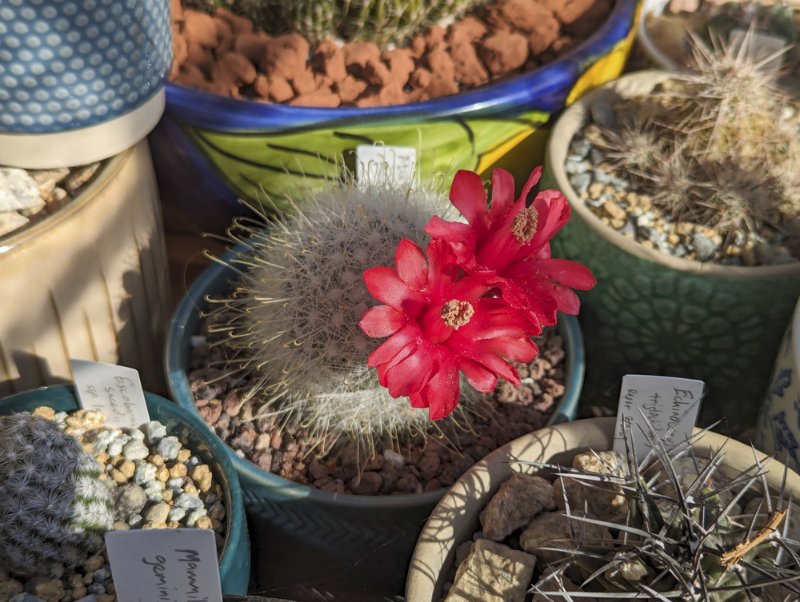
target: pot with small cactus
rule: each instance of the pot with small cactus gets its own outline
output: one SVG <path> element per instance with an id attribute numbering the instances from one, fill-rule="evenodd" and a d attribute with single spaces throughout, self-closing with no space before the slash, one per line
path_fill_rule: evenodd
<path id="1" fill-rule="evenodd" d="M 241 198 L 258 207 L 268 195 L 273 199 L 298 198 L 301 187 L 319 188 L 325 180 L 357 165 L 357 146 L 405 147 L 415 153 L 416 171 L 425 179 L 449 178 L 459 168 L 486 173 L 495 164 L 512 170 L 519 178 L 527 174 L 531 162 L 541 162 L 549 118 L 586 91 L 619 75 L 632 43 L 638 0 L 593 0 L 565 3 L 555 0 L 437 0 L 433 2 L 342 1 L 213 1 L 173 4 L 175 56 L 171 83 L 167 87 L 166 116 L 151 138 L 169 223 L 183 229 L 222 232 L 220 214 L 242 214 Z"/>
<path id="2" fill-rule="evenodd" d="M 222 589 L 225 594 L 240 595 L 247 592 L 250 574 L 249 542 L 238 478 L 220 442 L 208 434 L 200 420 L 165 399 L 148 393 L 144 394 L 151 421 L 136 429 L 113 429 L 106 426 L 103 414 L 80 409 L 73 387 L 55 386 L 17 394 L 0 400 L 0 562 L 0 599 L 7 600 L 24 591 L 43 600 L 80 599 L 89 594 L 111 602 L 115 599 L 112 573 L 105 553 L 104 534 L 114 529 L 195 527 L 213 529 L 217 542 Z"/>
<path id="3" fill-rule="evenodd" d="M 709 390 L 700 420 L 729 419 L 727 428 L 742 429 L 754 424 L 762 395 L 778 345 L 800 291 L 800 223 L 798 219 L 797 177 L 800 154 L 797 105 L 776 87 L 772 67 L 756 63 L 730 46 L 718 53 L 698 44 L 694 74 L 682 75 L 652 71 L 633 73 L 581 100 L 560 117 L 548 146 L 546 180 L 564 191 L 576 216 L 553 247 L 557 255 L 587 262 L 601 283 L 584 297 L 583 325 L 591 337 L 599 371 L 594 382 L 612 384 L 627 372 L 682 374 L 706 381 Z M 764 311 L 765 293 L 769 295 L 769 312 Z"/>
<path id="4" fill-rule="evenodd" d="M 796 554 L 799 527 L 798 508 L 792 501 L 800 491 L 800 477 L 779 462 L 743 444 L 706 430 L 696 430 L 691 438 L 668 445 L 655 436 L 649 439 L 653 450 L 639 457 L 612 452 L 615 419 L 602 417 L 549 427 L 521 438 L 493 452 L 461 478 L 444 497 L 427 522 L 416 547 L 406 587 L 406 599 L 420 602 L 500 601 L 511 602 L 534 601 L 628 599 L 718 601 L 795 599 L 800 591 L 800 563 Z"/>
<path id="5" fill-rule="evenodd" d="M 270 544 L 258 555 L 259 575 L 271 585 L 282 580 L 334 579 L 352 595 L 358 582 L 377 592 L 398 592 L 418 528 L 446 487 L 482 453 L 548 420 L 537 408 L 548 395 L 543 362 L 567 361 L 558 408 L 550 395 L 550 420 L 559 421 L 574 417 L 582 376 L 580 333 L 573 317 L 561 315 L 556 336 L 557 311 L 578 312 L 577 298 L 571 288 L 591 288 L 594 278 L 581 265 L 549 258 L 549 240 L 569 217 L 565 200 L 555 191 L 541 191 L 526 210 L 526 199 L 539 174 L 538 168 L 516 203 L 512 176 L 498 169 L 494 174 L 491 213 L 481 179 L 472 171 L 457 174 L 450 198 L 470 223 L 450 222 L 431 214 L 449 211 L 439 194 L 378 184 L 365 188 L 332 185 L 306 202 L 299 214 L 271 221 L 268 231 L 260 221 L 236 222 L 229 235 L 242 244 L 198 280 L 177 311 L 166 352 L 169 382 L 177 402 L 202 416 L 237 453 L 231 450 L 254 526 Z M 536 397 L 498 400 L 479 395 L 522 384 Z M 298 575 L 291 572 L 291 559 L 311 554 L 321 560 Z M 564 348 L 551 347 L 558 335 Z M 370 339 L 390 337 L 381 345 Z"/>

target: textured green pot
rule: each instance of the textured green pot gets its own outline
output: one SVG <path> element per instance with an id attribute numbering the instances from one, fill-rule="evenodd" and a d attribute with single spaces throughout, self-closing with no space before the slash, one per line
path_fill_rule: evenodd
<path id="1" fill-rule="evenodd" d="M 700 413 L 702 423 L 726 416 L 732 429 L 739 430 L 754 425 L 776 353 L 800 291 L 800 262 L 774 266 L 743 267 L 703 264 L 650 250 L 621 235 L 592 214 L 569 183 L 564 167 L 570 143 L 576 131 L 584 124 L 590 106 L 619 101 L 619 95 L 646 94 L 670 76 L 668 72 L 646 71 L 631 74 L 590 94 L 565 111 L 554 128 L 547 148 L 544 186 L 562 189 L 572 208 L 572 220 L 553 242 L 554 255 L 577 259 L 591 268 L 599 284 L 582 298 L 581 320 L 586 340 L 587 364 L 595 367 L 586 388 L 617 395 L 620 377 L 627 372 L 700 378 L 707 383 L 707 394 Z"/>

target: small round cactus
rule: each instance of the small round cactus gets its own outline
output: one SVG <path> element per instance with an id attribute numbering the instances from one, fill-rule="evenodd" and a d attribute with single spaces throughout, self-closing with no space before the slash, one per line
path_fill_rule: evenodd
<path id="1" fill-rule="evenodd" d="M 307 430 L 323 447 L 334 445 L 340 438 L 355 442 L 363 454 L 370 455 L 377 440 L 397 440 L 430 429 L 426 411 L 410 408 L 407 399 L 394 399 L 379 385 L 375 372 L 367 367 L 367 356 L 378 344 L 365 336 L 358 325 L 363 314 L 374 302 L 363 281 L 362 273 L 371 266 L 392 264 L 394 250 L 402 237 L 423 243 L 425 223 L 436 210 L 444 208 L 433 193 L 394 189 L 388 186 L 345 187 L 332 187 L 305 202 L 298 213 L 273 223 L 268 230 L 239 223 L 244 232 L 232 234 L 233 238 L 247 240 L 250 249 L 239 262 L 248 267 L 236 289 L 222 303 L 211 330 L 227 332 L 226 344 L 232 354 L 228 368 L 249 370 L 259 389 L 252 392 L 259 400 L 263 412 L 278 414 L 285 422 Z"/>
<path id="2" fill-rule="evenodd" d="M 110 489 L 100 478 L 100 466 L 90 454 L 85 453 L 77 440 L 63 432 L 56 423 L 27 413 L 21 413 L 8 416 L 0 416 L 0 561 L 13 572 L 22 576 L 43 575 L 57 575 L 62 567 L 75 566 L 103 548 L 103 533 L 111 528 L 113 519 Z"/>

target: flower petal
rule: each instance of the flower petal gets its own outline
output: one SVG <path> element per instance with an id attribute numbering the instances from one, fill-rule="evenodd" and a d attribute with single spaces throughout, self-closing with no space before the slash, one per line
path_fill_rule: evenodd
<path id="1" fill-rule="evenodd" d="M 457 366 L 452 360 L 446 360 L 432 376 L 423 390 L 423 399 L 429 409 L 429 417 L 434 420 L 438 420 L 450 415 L 457 405 L 460 397 L 460 386 Z"/>
<path id="2" fill-rule="evenodd" d="M 480 176 L 474 172 L 463 170 L 459 170 L 456 175 L 451 186 L 449 197 L 452 203 L 471 225 L 485 222 L 488 211 L 486 193 Z"/>
<path id="3" fill-rule="evenodd" d="M 498 380 L 497 376 L 488 370 L 483 366 L 471 360 L 465 359 L 460 364 L 461 369 L 471 386 L 477 390 L 484 393 L 489 393 L 493 391 L 496 386 Z"/>
<path id="4" fill-rule="evenodd" d="M 514 367 L 493 352 L 487 352 L 475 347 L 469 355 L 469 357 L 480 364 L 493 373 L 519 387 L 520 383 L 518 374 Z"/>
<path id="5" fill-rule="evenodd" d="M 425 255 L 422 249 L 415 243 L 407 239 L 401 239 L 395 252 L 395 263 L 397 270 L 397 274 L 401 280 L 411 288 L 418 290 L 424 289 L 428 281 L 428 263 Z"/>
<path id="6" fill-rule="evenodd" d="M 514 202 L 515 186 L 513 176 L 508 171 L 501 169 L 494 169 L 492 173 L 492 190 L 489 217 L 490 223 L 494 223 L 505 215 Z"/>
<path id="7" fill-rule="evenodd" d="M 380 338 L 392 335 L 405 325 L 408 321 L 407 317 L 390 306 L 384 305 L 380 305 L 368 309 L 361 318 L 359 325 L 363 332 L 368 336 L 374 338 Z"/>
<path id="8" fill-rule="evenodd" d="M 434 368 L 434 363 L 430 354 L 420 345 L 415 352 L 410 354 L 391 368 L 386 373 L 386 385 L 392 397 L 398 397 L 407 396 L 420 390 L 425 386 Z"/>
<path id="9" fill-rule="evenodd" d="M 409 323 L 394 334 L 379 346 L 376 350 L 372 352 L 368 358 L 368 367 L 375 367 L 391 361 L 401 352 L 406 348 L 418 342 L 421 334 L 418 324 L 413 323 Z"/>
<path id="10" fill-rule="evenodd" d="M 474 245 L 475 234 L 472 228 L 467 224 L 461 222 L 447 221 L 438 216 L 433 216 L 428 222 L 425 227 L 425 232 L 433 238 L 443 240 L 450 242 L 466 242 Z"/>
<path id="11" fill-rule="evenodd" d="M 536 249 L 549 242 L 556 233 L 569 221 L 570 209 L 568 202 L 562 193 L 556 190 L 546 190 L 537 194 L 533 204 L 538 214 L 538 230 L 529 244 L 532 249 Z"/>
<path id="12" fill-rule="evenodd" d="M 423 301 L 422 295 L 417 291 L 411 289 L 401 280 L 396 271 L 391 268 L 382 266 L 364 270 L 363 277 L 369 291 L 377 300 L 398 310 L 414 315 L 418 309 L 419 304 Z"/>
<path id="13" fill-rule="evenodd" d="M 538 183 L 541 177 L 542 171 L 542 166 L 537 166 L 531 173 L 529 177 L 524 186 L 520 196 L 520 200 L 526 200 L 530 192 Z"/>
<path id="14" fill-rule="evenodd" d="M 549 258 L 531 262 L 531 271 L 541 278 L 572 288 L 580 290 L 590 290 L 595 286 L 596 281 L 591 271 L 585 266 L 575 261 L 555 258 Z"/>

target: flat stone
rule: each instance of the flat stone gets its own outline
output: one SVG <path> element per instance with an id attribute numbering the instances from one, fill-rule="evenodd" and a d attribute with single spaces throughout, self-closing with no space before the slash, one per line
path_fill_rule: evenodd
<path id="1" fill-rule="evenodd" d="M 612 539 L 608 530 L 601 526 L 585 522 L 578 518 L 573 510 L 572 519 L 560 512 L 550 512 L 542 514 L 533 519 L 526 529 L 520 536 L 520 545 L 525 551 L 536 555 L 540 561 L 546 564 L 554 563 L 571 554 L 574 549 L 580 549 L 588 546 L 597 547 L 603 539 Z M 576 539 L 571 539 L 574 533 Z"/>
<path id="2" fill-rule="evenodd" d="M 612 522 L 624 522 L 628 509 L 628 503 L 620 486 L 610 483 L 601 483 L 564 476 L 554 482 L 554 498 L 559 509 L 565 510 L 565 495 L 571 509 L 580 511 L 587 507 L 595 518 Z M 625 473 L 618 455 L 611 451 L 578 453 L 574 458 L 572 466 L 583 474 L 592 474 L 607 475 L 611 477 L 622 477 Z"/>
<path id="3" fill-rule="evenodd" d="M 24 226 L 29 223 L 29 219 L 13 211 L 0 213 L 0 236 L 2 236 Z"/>
<path id="4" fill-rule="evenodd" d="M 38 184 L 25 170 L 16 168 L 0 168 L 0 212 L 36 209 L 43 207 L 45 203 L 41 197 Z"/>
<path id="5" fill-rule="evenodd" d="M 700 261 L 705 261 L 711 258 L 717 251 L 718 247 L 714 240 L 700 233 L 695 233 L 691 239 L 691 244 L 697 256 Z"/>
<path id="6" fill-rule="evenodd" d="M 165 523 L 171 509 L 169 505 L 163 501 L 154 505 L 147 510 L 144 515 L 144 519 L 149 522 L 160 523 Z"/>
<path id="7" fill-rule="evenodd" d="M 467 558 L 458 567 L 454 582 L 444 602 L 474 602 L 478 600 L 482 602 L 524 602 L 537 560 L 534 556 L 485 539 L 479 539 L 474 544 Z"/>
<path id="8" fill-rule="evenodd" d="M 480 514 L 480 520 L 484 536 L 489 539 L 500 541 L 517 529 L 524 526 L 533 518 L 545 510 L 555 509 L 556 505 L 553 495 L 553 487 L 549 482 L 539 477 L 526 475 L 519 473 L 514 473 L 508 480 L 503 483 Z"/>

